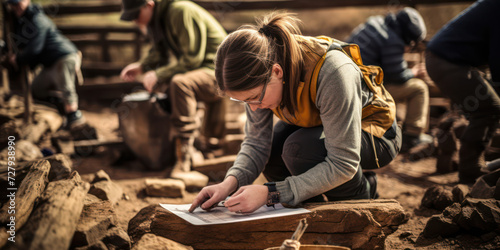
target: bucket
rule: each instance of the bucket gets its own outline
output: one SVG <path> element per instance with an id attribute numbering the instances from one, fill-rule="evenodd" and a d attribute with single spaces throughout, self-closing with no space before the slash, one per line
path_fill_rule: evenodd
<path id="1" fill-rule="evenodd" d="M 170 115 L 168 111 L 168 100 L 166 94 L 156 94 L 152 95 L 146 91 L 129 94 L 125 96 L 117 109 L 119 120 L 119 128 L 125 143 L 139 160 L 149 169 L 154 170 L 163 170 L 172 166 L 175 162 L 175 145 L 173 137 Z"/>

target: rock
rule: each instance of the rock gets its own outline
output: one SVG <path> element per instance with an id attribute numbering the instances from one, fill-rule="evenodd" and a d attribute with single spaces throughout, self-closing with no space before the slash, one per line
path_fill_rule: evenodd
<path id="1" fill-rule="evenodd" d="M 481 178 L 491 187 L 495 187 L 497 182 L 500 178 L 500 169 L 494 171 L 482 176 Z"/>
<path id="2" fill-rule="evenodd" d="M 75 148 L 74 143 L 72 140 L 68 140 L 56 139 L 53 138 L 53 144 L 58 151 L 59 152 L 66 155 L 74 155 L 75 153 Z"/>
<path id="3" fill-rule="evenodd" d="M 112 204 L 108 201 L 104 201 L 94 198 L 94 196 L 88 193 L 84 203 L 85 204 L 72 240 L 71 248 L 93 245 L 99 242 L 109 229 L 107 228 L 113 227 L 117 225 L 117 219 Z M 94 201 L 97 199 L 97 202 L 89 202 L 90 200 Z"/>
<path id="4" fill-rule="evenodd" d="M 122 249 L 127 250 L 131 248 L 130 238 L 126 232 L 120 227 L 113 227 L 107 231 L 106 235 L 102 238 L 102 242 L 106 245 L 108 249 Z"/>
<path id="5" fill-rule="evenodd" d="M 496 236 L 497 238 L 497 234 L 494 232 L 490 232 L 485 234 L 484 234 L 480 236 L 480 237 L 483 242 L 487 242 L 494 239 Z"/>
<path id="6" fill-rule="evenodd" d="M 164 209 L 158 204 L 152 205 L 145 207 L 138 212 L 129 222 L 128 227 L 128 234 L 132 239 L 132 241 L 137 242 L 143 235 L 151 232 L 150 226 L 151 222 L 155 215 L 155 212 L 158 208 L 159 210 Z"/>
<path id="7" fill-rule="evenodd" d="M 75 250 L 108 250 L 107 246 L 101 241 L 99 241 L 94 244 L 89 246 L 87 246 L 75 248 Z"/>
<path id="8" fill-rule="evenodd" d="M 107 173 L 103 170 L 102 169 L 95 173 L 95 174 L 94 178 L 91 183 L 94 183 L 102 181 L 111 181 L 111 179 Z"/>
<path id="9" fill-rule="evenodd" d="M 426 191 L 422 199 L 421 205 L 425 207 L 430 208 L 436 209 L 440 211 L 442 211 L 447 207 L 452 204 L 453 204 L 453 196 L 451 192 L 447 190 L 440 186 L 435 186 L 426 190 Z"/>
<path id="10" fill-rule="evenodd" d="M 184 182 L 186 189 L 187 190 L 191 192 L 198 191 L 200 190 L 207 185 L 209 181 L 209 177 L 197 171 L 191 171 L 189 172 L 178 172 L 172 173 L 171 178 L 178 179 Z"/>
<path id="11" fill-rule="evenodd" d="M 496 200 L 500 200 L 500 179 L 499 179 L 496 184 L 495 190 L 494 193 L 494 197 Z"/>
<path id="12" fill-rule="evenodd" d="M 186 246 L 166 238 L 152 234 L 149 233 L 142 236 L 139 241 L 135 244 L 134 245 L 132 249 L 135 250 L 141 250 L 145 249 L 152 250 L 175 249 L 182 250 L 193 250 L 193 248 L 188 246 Z"/>
<path id="13" fill-rule="evenodd" d="M 73 165 L 71 159 L 67 155 L 61 154 L 56 154 L 51 156 L 43 158 L 44 159 L 48 161 L 51 165 L 51 167 L 49 175 L 49 180 L 51 181 L 55 181 L 68 178 L 73 170 Z"/>
<path id="14" fill-rule="evenodd" d="M 469 188 L 468 186 L 463 184 L 458 184 L 460 185 L 455 186 L 452 191 L 453 198 L 453 202 L 455 202 L 462 203 L 462 202 L 468 194 L 469 192 Z"/>
<path id="15" fill-rule="evenodd" d="M 493 198 L 495 190 L 495 187 L 491 187 L 491 186 L 487 184 L 483 178 L 478 178 L 478 179 L 472 187 L 469 194 L 471 196 L 469 197 L 483 199 Z"/>
<path id="16" fill-rule="evenodd" d="M 460 228 L 457 224 L 453 222 L 453 220 L 442 215 L 433 215 L 428 221 L 422 233 L 423 236 L 427 238 L 435 238 L 439 236 L 444 237 L 448 237 L 453 235 L 457 233 L 460 229 Z"/>
<path id="17" fill-rule="evenodd" d="M 82 176 L 81 174 L 82 181 L 89 182 L 87 183 L 92 183 L 93 179 L 95 178 L 95 174 L 83 174 Z"/>
<path id="18" fill-rule="evenodd" d="M 99 203 L 103 201 L 94 195 L 89 193 L 88 193 L 85 198 L 84 201 L 84 205 L 90 205 L 94 203 Z"/>
<path id="19" fill-rule="evenodd" d="M 145 188 L 147 196 L 163 197 L 176 198 L 183 197 L 185 188 L 185 185 L 183 181 L 174 179 L 146 179 L 145 182 L 146 188 Z"/>
<path id="20" fill-rule="evenodd" d="M 71 136 L 74 141 L 85 140 L 89 140 L 98 139 L 96 128 L 86 123 L 81 126 L 76 127 L 71 129 L 70 132 Z M 80 150 L 76 150 L 78 154 Z"/>
<path id="21" fill-rule="evenodd" d="M 151 231 L 154 235 L 165 237 L 185 245 L 191 246 L 196 249 L 246 249 L 250 247 L 254 249 L 262 249 L 281 245 L 284 239 L 291 237 L 301 219 L 306 217 L 309 226 L 300 240 L 304 244 L 330 244 L 346 246 L 355 249 L 361 248 L 366 249 L 384 248 L 385 237 L 392 233 L 397 226 L 407 221 L 404 210 L 396 200 L 358 200 L 327 203 L 308 204 L 305 208 L 310 209 L 311 213 L 235 223 L 203 226 L 194 226 L 175 215 L 164 209 L 158 209 L 154 211 L 155 215 L 151 223 Z"/>
<path id="22" fill-rule="evenodd" d="M 461 212 L 455 219 L 458 225 L 463 228 L 474 234 L 479 235 L 490 232 L 500 230 L 500 202 L 493 199 L 479 199 L 467 198 L 462 204 L 462 208 Z"/>
<path id="23" fill-rule="evenodd" d="M 43 155 L 40 150 L 36 145 L 29 141 L 25 140 L 18 140 L 20 141 L 15 141 L 15 152 L 16 160 L 17 162 L 28 161 L 34 161 L 43 158 Z M 9 152 L 8 148 L 6 148 L 0 152 L 0 159 L 4 159 L 5 161 L 8 157 Z"/>
<path id="24" fill-rule="evenodd" d="M 444 210 L 442 214 L 447 218 L 451 218 L 452 219 L 458 216 L 461 212 L 461 207 L 460 203 L 453 203 L 453 204 L 449 206 Z"/>
<path id="25" fill-rule="evenodd" d="M 112 204 L 116 204 L 118 201 L 122 199 L 123 195 L 123 189 L 117 184 L 112 181 L 100 181 L 95 183 L 90 187 L 89 193 L 94 195 L 103 200 L 109 200 Z"/>

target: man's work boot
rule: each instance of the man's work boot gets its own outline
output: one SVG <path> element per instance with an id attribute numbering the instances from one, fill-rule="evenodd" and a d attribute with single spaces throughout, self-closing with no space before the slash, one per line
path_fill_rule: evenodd
<path id="1" fill-rule="evenodd" d="M 463 184 L 474 184 L 477 178 L 487 173 L 485 160 L 484 157 L 484 147 L 480 145 L 475 146 L 465 143 L 463 143 L 460 148 L 459 155 L 459 164 L 458 168 L 459 172 L 459 182 Z"/>
<path id="2" fill-rule="evenodd" d="M 193 137 L 189 138 L 181 138 L 179 137 L 175 139 L 176 162 L 172 170 L 172 175 L 175 173 L 182 172 L 187 172 L 191 171 L 192 162 L 192 158 L 191 156 L 194 152 L 193 143 L 194 139 Z"/>

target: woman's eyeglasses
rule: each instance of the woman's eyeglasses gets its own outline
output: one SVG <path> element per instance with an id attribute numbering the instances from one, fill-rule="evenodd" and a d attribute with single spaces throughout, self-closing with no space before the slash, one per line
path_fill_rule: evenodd
<path id="1" fill-rule="evenodd" d="M 246 101 L 240 100 L 230 97 L 230 100 L 237 102 L 251 104 L 258 105 L 262 104 L 262 101 L 265 95 L 265 94 L 269 81 L 268 81 L 263 85 L 263 89 L 261 94 L 259 100 L 255 101 L 249 100 L 251 101 Z"/>

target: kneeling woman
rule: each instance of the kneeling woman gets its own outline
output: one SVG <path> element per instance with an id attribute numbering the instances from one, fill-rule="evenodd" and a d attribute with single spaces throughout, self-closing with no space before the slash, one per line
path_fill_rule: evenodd
<path id="1" fill-rule="evenodd" d="M 244 26 L 229 35 L 220 46 L 217 52 L 215 73 L 220 90 L 233 100 L 245 103 L 247 116 L 245 130 L 246 136 L 234 165 L 229 169 L 223 182 L 203 188 L 190 207 L 191 212 L 198 206 L 207 210 L 213 205 L 231 195 L 224 205 L 234 212 L 251 213 L 265 204 L 286 203 L 294 206 L 302 202 L 321 201 L 325 197 L 330 201 L 376 198 L 376 179 L 373 172 L 363 174 L 362 168 L 371 169 L 387 165 L 399 152 L 401 141 L 401 130 L 396 126 L 394 102 L 382 86 L 367 83 L 369 77 L 360 70 L 361 64 L 358 57 L 359 67 L 342 47 L 342 42 L 324 37 L 315 38 L 300 35 L 298 20 L 292 15 L 284 13 L 273 13 L 265 18 L 256 26 Z M 270 182 L 263 185 L 251 185 L 262 171 Z M 280 119 L 273 128 L 273 113 Z"/>

